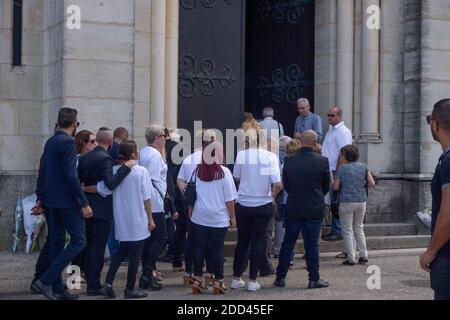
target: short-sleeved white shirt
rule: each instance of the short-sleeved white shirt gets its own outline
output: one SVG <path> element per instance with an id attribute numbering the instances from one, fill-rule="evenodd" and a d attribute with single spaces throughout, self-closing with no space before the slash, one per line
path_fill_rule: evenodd
<path id="1" fill-rule="evenodd" d="M 330 127 L 326 134 L 322 148 L 322 155 L 328 158 L 330 167 L 330 171 L 335 171 L 336 169 L 340 151 L 344 146 L 353 144 L 353 140 L 351 131 L 346 127 L 344 122 L 341 122 L 335 126 L 330 126 Z"/>
<path id="2" fill-rule="evenodd" d="M 209 227 L 224 228 L 230 226 L 230 217 L 226 202 L 237 200 L 237 193 L 234 181 L 231 172 L 228 168 L 222 166 L 225 175 L 223 179 L 209 182 L 205 182 L 196 177 L 196 186 L 197 198 L 193 210 L 191 221 L 196 224 Z"/>
<path id="3" fill-rule="evenodd" d="M 97 189 L 100 195 L 104 197 L 113 194 L 113 209 L 115 232 L 115 236 L 117 240 L 122 242 L 127 241 L 142 241 L 150 236 L 148 225 L 148 218 L 143 201 L 151 199 L 151 195 L 153 190 L 148 172 L 144 167 L 138 166 L 134 166 L 129 173 L 114 191 L 109 190 L 101 180 L 97 185 Z M 120 167 L 120 166 L 115 166 L 113 169 L 114 175 Z"/>
<path id="4" fill-rule="evenodd" d="M 154 148 L 149 146 L 146 146 L 141 150 L 140 155 L 139 164 L 147 169 L 153 184 L 152 198 L 152 213 L 164 213 L 164 198 L 166 194 L 167 186 L 167 165 L 164 160 L 160 152 Z"/>
<path id="5" fill-rule="evenodd" d="M 250 148 L 245 150 L 239 151 L 237 155 L 234 167 L 233 176 L 240 180 L 237 203 L 247 207 L 256 207 L 265 205 L 272 202 L 272 184 L 281 182 L 279 164 L 279 160 L 277 155 L 267 150 Z"/>
<path id="6" fill-rule="evenodd" d="M 189 182 L 194 172 L 198 166 L 201 162 L 202 156 L 202 151 L 196 151 L 184 159 L 180 168 L 180 170 L 177 178 L 186 182 Z"/>

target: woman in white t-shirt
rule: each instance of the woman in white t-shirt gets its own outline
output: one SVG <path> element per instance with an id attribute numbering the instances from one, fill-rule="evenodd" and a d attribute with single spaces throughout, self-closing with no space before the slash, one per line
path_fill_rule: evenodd
<path id="1" fill-rule="evenodd" d="M 105 185 L 103 181 L 99 182 L 96 186 L 84 187 L 84 192 L 97 192 L 104 197 L 113 194 L 113 210 L 115 231 L 115 235 L 120 244 L 118 254 L 114 255 L 106 277 L 104 289 L 106 298 L 114 298 L 115 296 L 112 285 L 116 274 L 122 262 L 128 257 L 129 259 L 127 281 L 125 293 L 125 298 L 132 299 L 147 297 L 146 293 L 135 289 L 135 283 L 145 239 L 150 236 L 150 231 L 154 229 L 155 225 L 152 214 L 151 203 L 152 186 L 150 177 L 146 168 L 136 165 L 121 183 L 114 191 L 109 190 Z M 121 163 L 138 158 L 137 146 L 134 141 L 125 141 L 119 146 L 118 155 L 118 159 Z M 120 166 L 115 166 L 113 170 L 114 174 Z"/>
<path id="2" fill-rule="evenodd" d="M 234 278 L 231 284 L 232 289 L 244 288 L 245 284 L 241 277 L 246 268 L 250 250 L 250 266 L 248 291 L 256 291 L 260 289 L 260 284 L 256 281 L 266 249 L 264 245 L 266 240 L 268 226 L 274 210 L 274 202 L 281 188 L 281 180 L 278 155 L 260 147 L 259 140 L 264 139 L 259 128 L 251 125 L 243 126 L 246 142 L 246 149 L 238 152 L 234 167 L 234 177 L 239 183 L 238 197 L 236 207 L 236 212 L 238 235 L 238 241 L 235 250 L 233 269 Z"/>
<path id="3" fill-rule="evenodd" d="M 202 161 L 198 168 L 196 179 L 196 189 L 197 197 L 193 208 L 191 220 L 191 231 L 193 240 L 194 252 L 194 283 L 192 289 L 193 294 L 201 293 L 204 287 L 202 285 L 204 261 L 207 255 L 211 263 L 214 271 L 214 294 L 221 294 L 225 293 L 226 289 L 224 282 L 223 268 L 224 262 L 224 243 L 226 234 L 230 225 L 233 227 L 236 223 L 235 216 L 234 200 L 237 198 L 237 194 L 233 178 L 229 169 L 221 165 L 223 162 L 223 146 L 218 142 L 209 142 L 204 145 L 202 157 Z"/>

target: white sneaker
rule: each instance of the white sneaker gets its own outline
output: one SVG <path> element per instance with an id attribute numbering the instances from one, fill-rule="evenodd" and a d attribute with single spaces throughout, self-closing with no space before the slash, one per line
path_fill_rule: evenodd
<path id="1" fill-rule="evenodd" d="M 238 280 L 234 279 L 233 279 L 230 286 L 232 290 L 233 289 L 237 289 L 242 288 L 245 286 L 245 282 L 241 279 Z"/>
<path id="2" fill-rule="evenodd" d="M 261 287 L 259 283 L 255 281 L 256 282 L 249 282 L 248 285 L 247 290 L 250 291 L 258 291 Z"/>

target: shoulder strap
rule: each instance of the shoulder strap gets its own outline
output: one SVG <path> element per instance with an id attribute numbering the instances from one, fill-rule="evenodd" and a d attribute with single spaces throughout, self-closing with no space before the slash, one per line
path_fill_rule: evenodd
<path id="1" fill-rule="evenodd" d="M 151 180 L 153 188 L 157 190 L 158 194 L 162 197 L 161 198 L 163 201 L 163 203 L 165 198 L 162 193 L 159 189 L 158 189 L 153 182 L 155 180 Z"/>
<path id="2" fill-rule="evenodd" d="M 281 136 L 281 130 L 279 121 L 277 121 L 278 128 L 279 134 L 279 139 Z"/>
<path id="3" fill-rule="evenodd" d="M 196 178 L 195 181 L 193 181 L 193 177 L 196 176 L 197 173 L 199 169 L 199 167 L 198 165 L 191 175 L 189 182 L 192 183 L 192 182 L 196 182 Z"/>
<path id="4" fill-rule="evenodd" d="M 364 181 L 365 179 L 365 186 L 367 198 L 369 196 L 368 181 L 368 172 L 369 174 L 367 166 L 365 166 L 365 176 Z"/>

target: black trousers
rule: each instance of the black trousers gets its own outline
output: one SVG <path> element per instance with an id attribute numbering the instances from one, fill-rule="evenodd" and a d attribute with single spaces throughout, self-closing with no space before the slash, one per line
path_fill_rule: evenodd
<path id="1" fill-rule="evenodd" d="M 156 227 L 152 232 L 151 230 L 151 236 L 145 240 L 144 247 L 142 253 L 143 271 L 145 275 L 150 276 L 156 267 L 156 262 L 159 255 L 161 251 L 168 239 L 166 219 L 164 213 L 153 213 L 153 217 Z"/>
<path id="2" fill-rule="evenodd" d="M 49 242 L 48 235 L 50 232 L 50 225 L 48 216 L 48 212 L 45 212 L 45 217 L 47 225 L 48 230 L 45 245 L 41 248 L 38 259 L 35 266 L 35 273 L 34 277 L 33 282 L 38 279 L 48 270 L 49 266 Z"/>
<path id="3" fill-rule="evenodd" d="M 104 266 L 104 256 L 108 238 L 112 223 L 112 221 L 100 219 L 94 217 L 86 220 L 86 234 L 87 244 L 85 248 L 85 270 L 87 286 L 87 290 L 97 290 L 101 289 L 101 284 L 100 279 L 102 270 Z"/>
<path id="4" fill-rule="evenodd" d="M 205 264 L 205 259 L 207 262 L 207 272 L 210 273 L 214 270 L 214 275 L 216 279 L 220 280 L 224 279 L 223 266 L 224 268 L 224 242 L 228 227 L 222 228 L 217 228 L 204 226 L 191 223 L 191 230 L 193 238 L 194 250 L 194 274 L 197 278 L 203 276 L 203 268 Z"/>
<path id="5" fill-rule="evenodd" d="M 140 241 L 120 242 L 119 246 L 119 250 L 117 254 L 113 256 L 110 267 L 107 274 L 105 282 L 112 286 L 115 277 L 117 272 L 120 267 L 121 263 L 128 257 L 129 259 L 126 288 L 128 290 L 134 290 L 140 260 L 144 244 L 144 240 Z"/>
<path id="6" fill-rule="evenodd" d="M 183 263 L 182 262 L 182 255 L 184 254 L 186 242 L 187 230 L 188 221 L 187 212 L 187 207 L 180 201 L 176 202 L 177 211 L 179 214 L 179 219 L 175 220 L 176 228 L 176 232 L 174 244 L 174 248 L 173 267 L 176 268 L 182 267 Z M 190 268 L 187 265 L 186 268 Z"/>
<path id="7" fill-rule="evenodd" d="M 246 207 L 237 203 L 236 208 L 236 215 L 238 235 L 238 241 L 235 249 L 235 253 L 233 265 L 233 273 L 235 277 L 241 277 L 245 270 L 247 265 L 248 254 L 250 249 L 250 268 L 249 279 L 256 280 L 266 249 L 267 229 L 273 213 L 273 204 L 271 203 L 257 207 Z"/>

